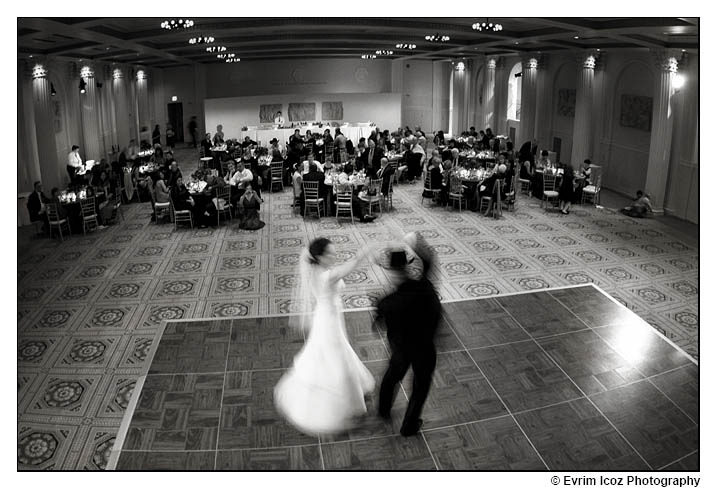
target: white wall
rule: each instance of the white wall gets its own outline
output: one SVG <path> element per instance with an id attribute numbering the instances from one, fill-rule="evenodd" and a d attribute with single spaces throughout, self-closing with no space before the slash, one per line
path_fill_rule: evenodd
<path id="1" fill-rule="evenodd" d="M 239 137 L 242 126 L 260 126 L 259 109 L 261 104 L 282 104 L 282 111 L 289 126 L 288 103 L 316 103 L 316 121 L 322 121 L 321 114 L 321 102 L 343 101 L 344 115 L 343 121 L 352 123 L 374 121 L 380 128 L 393 130 L 401 125 L 401 94 L 383 93 L 381 94 L 325 94 L 303 95 L 277 95 L 205 99 L 205 117 L 206 125 L 213 132 L 217 125 L 222 124 L 226 137 L 231 138 Z"/>

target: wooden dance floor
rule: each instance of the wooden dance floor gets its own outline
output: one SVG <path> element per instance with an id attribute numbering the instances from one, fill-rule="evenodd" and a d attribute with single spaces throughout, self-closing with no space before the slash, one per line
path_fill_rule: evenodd
<path id="1" fill-rule="evenodd" d="M 438 360 L 430 395 L 423 411 L 422 433 L 406 439 L 398 434 L 411 385 L 411 373 L 405 378 L 389 423 L 377 417 L 378 386 L 389 356 L 384 332 L 375 329 L 372 311 L 350 310 L 346 315 L 350 342 L 377 380 L 376 392 L 368 399 L 368 413 L 354 430 L 328 438 L 307 437 L 279 417 L 273 405 L 273 388 L 303 344 L 303 335 L 288 328 L 288 317 L 169 322 L 154 343 L 154 356 L 145 376 L 139 380 L 112 453 L 109 468 L 120 470 L 533 470 L 572 471 L 605 470 L 699 470 L 698 365 L 631 312 L 592 285 L 444 304 L 444 318 L 437 340 Z"/>

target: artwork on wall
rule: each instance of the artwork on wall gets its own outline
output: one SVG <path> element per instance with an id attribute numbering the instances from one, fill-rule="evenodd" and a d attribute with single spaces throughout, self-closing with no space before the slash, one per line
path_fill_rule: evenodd
<path id="1" fill-rule="evenodd" d="M 274 121 L 275 115 L 277 112 L 282 110 L 282 104 L 260 104 L 259 117 L 260 123 L 273 123 Z"/>
<path id="2" fill-rule="evenodd" d="M 53 125 L 55 133 L 62 133 L 62 119 L 61 104 L 59 100 L 54 100 L 52 105 L 53 115 Z"/>
<path id="3" fill-rule="evenodd" d="M 289 103 L 288 110 L 289 121 L 312 121 L 316 119 L 316 103 Z"/>
<path id="4" fill-rule="evenodd" d="M 652 115 L 652 97 L 626 94 L 621 94 L 620 121 L 620 125 L 624 127 L 633 128 L 649 132 L 651 131 Z"/>
<path id="5" fill-rule="evenodd" d="M 322 120 L 343 120 L 343 104 L 340 100 L 339 102 L 322 102 Z"/>
<path id="6" fill-rule="evenodd" d="M 559 89 L 558 105 L 557 110 L 558 115 L 566 117 L 575 117 L 576 95 L 576 89 Z"/>

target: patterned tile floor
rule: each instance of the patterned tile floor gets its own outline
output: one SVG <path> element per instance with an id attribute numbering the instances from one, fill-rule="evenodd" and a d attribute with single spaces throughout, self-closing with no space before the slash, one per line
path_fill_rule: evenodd
<path id="1" fill-rule="evenodd" d="M 638 317 L 593 286 L 582 286 L 482 299 L 447 302 L 437 344 L 438 358 L 431 391 L 423 411 L 424 426 L 419 436 L 404 439 L 398 433 L 411 387 L 411 374 L 404 380 L 389 422 L 377 416 L 377 390 L 368 396 L 368 412 L 352 430 L 329 437 L 311 437 L 298 432 L 278 415 L 273 405 L 273 388 L 303 344 L 303 334 L 288 327 L 288 316 L 228 320 L 168 322 L 149 357 L 151 363 L 141 375 L 107 467 L 123 470 L 336 470 L 550 470 L 554 471 L 661 470 L 677 464 L 698 471 L 698 367 L 691 357 L 674 347 Z M 346 313 L 348 337 L 379 386 L 388 361 L 385 334 L 373 325 L 373 311 L 357 310 Z"/>
<path id="2" fill-rule="evenodd" d="M 591 282 L 601 287 L 697 359 L 699 255 L 695 244 L 659 220 L 635 220 L 606 209 L 576 206 L 568 217 L 540 208 L 538 201 L 521 195 L 514 212 L 505 212 L 501 220 L 492 220 L 473 213 L 420 204 L 421 186 L 400 185 L 395 190 L 394 209 L 368 225 L 330 218 L 303 220 L 291 210 L 291 190 L 266 194 L 261 218 L 268 224 L 260 231 L 237 230 L 236 222 L 214 229 L 174 230 L 171 224 L 150 222 L 151 211 L 148 203 L 125 205 L 124 222 L 84 236 L 74 235 L 64 242 L 31 236 L 25 229 L 18 232 L 17 296 L 18 354 L 18 469 L 103 469 L 125 409 L 162 320 L 223 317 L 261 316 L 289 312 L 294 267 L 302 247 L 314 236 L 325 235 L 336 244 L 340 261 L 354 257 L 358 248 L 373 241 L 398 237 L 408 231 L 419 231 L 435 249 L 441 261 L 436 281 L 442 300 L 454 300 Z M 365 308 L 383 294 L 386 278 L 381 267 L 364 265 L 347 279 L 346 308 Z M 186 149 L 177 152 L 186 174 L 194 165 L 193 158 Z M 53 447 L 51 457 L 40 450 Z"/>

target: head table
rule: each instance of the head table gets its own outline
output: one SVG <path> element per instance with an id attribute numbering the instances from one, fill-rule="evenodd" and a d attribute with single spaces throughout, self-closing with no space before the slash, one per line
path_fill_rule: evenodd
<path id="1" fill-rule="evenodd" d="M 301 127 L 270 129 L 250 129 L 240 132 L 240 142 L 247 136 L 252 140 L 265 147 L 271 140 L 276 138 L 282 144 L 288 142 L 290 138 L 298 128 L 300 132 L 300 136 L 304 137 L 308 129 L 312 134 L 316 133 L 323 134 L 326 129 L 330 130 L 332 137 L 335 135 L 335 127 L 323 125 L 322 127 L 311 125 Z M 374 127 L 364 126 L 340 126 L 339 128 L 346 138 L 352 140 L 356 145 L 361 137 L 369 138 Z"/>

